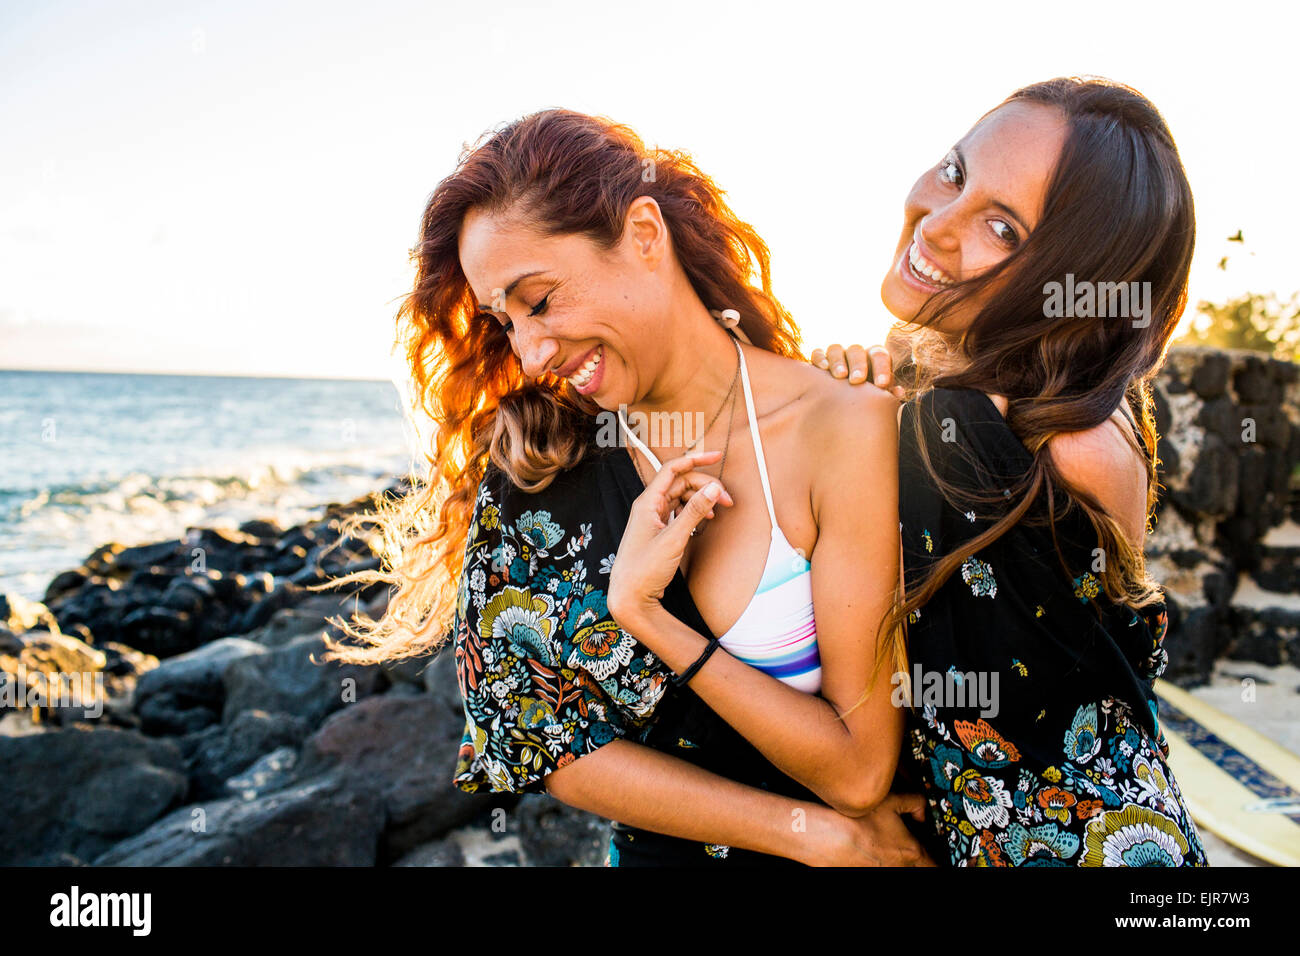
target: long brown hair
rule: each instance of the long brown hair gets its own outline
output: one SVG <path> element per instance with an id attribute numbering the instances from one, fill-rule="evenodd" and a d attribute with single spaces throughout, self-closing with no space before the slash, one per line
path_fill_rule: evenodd
<path id="1" fill-rule="evenodd" d="M 1065 77 L 1025 86 L 1003 101 L 1040 103 L 1059 109 L 1068 123 L 1068 133 L 1048 186 L 1040 226 L 1009 256 L 988 271 L 931 297 L 915 320 L 917 352 L 909 399 L 935 387 L 975 389 L 1008 397 L 1007 423 L 1033 457 L 1033 464 L 1007 497 L 957 488 L 942 479 L 925 453 L 922 415 L 912 416 L 924 467 L 944 496 L 963 511 L 976 502 L 1001 516 L 987 530 L 937 560 L 918 583 L 910 582 L 892 617 L 897 624 L 928 601 L 967 557 L 997 540 L 1019 521 L 1043 521 L 1049 526 L 1064 568 L 1055 524 L 1072 509 L 1081 508 L 1092 524 L 1106 565 L 1100 577 L 1107 599 L 1136 609 L 1161 600 L 1160 586 L 1149 577 L 1141 549 L 1129 543 L 1116 522 L 1089 493 L 1068 485 L 1054 464 L 1047 444 L 1055 434 L 1085 430 L 1104 422 L 1126 401 L 1144 440 L 1141 449 L 1127 429 L 1124 434 L 1146 463 L 1148 527 L 1158 491 L 1155 427 L 1150 386 L 1185 307 L 1194 240 L 1193 197 L 1172 136 L 1156 108 L 1135 89 L 1106 79 Z M 1145 328 L 1125 319 L 1050 314 L 1044 305 L 1048 283 L 1061 282 L 1069 272 L 1077 283 L 1150 283 L 1150 310 Z M 932 327 L 959 305 L 985 289 L 991 293 L 956 342 L 937 335 Z M 948 354 L 941 360 L 927 360 L 922 352 L 939 341 Z M 1030 509 L 1037 501 L 1046 505 L 1041 514 Z"/>
<path id="2" fill-rule="evenodd" d="M 629 203 L 641 196 L 653 197 L 662 211 L 677 259 L 702 302 L 711 310 L 736 309 L 751 344 L 790 357 L 799 357 L 799 329 L 771 291 L 769 252 L 759 234 L 731 210 L 718 187 L 685 152 L 647 147 L 631 129 L 606 118 L 552 108 L 528 115 L 480 138 L 432 193 L 424 210 L 417 247 L 411 251 L 417 278 L 398 311 L 398 340 L 403 343 L 414 389 L 413 405 L 435 424 L 434 449 L 425 453 L 429 471 L 404 498 L 377 502 L 377 512 L 348 517 L 345 531 L 368 526 L 372 548 L 381 555 L 382 569 L 348 574 L 322 586 L 381 581 L 390 585 L 388 609 L 378 622 L 359 612 L 354 623 L 333 621 L 356 645 L 326 639 L 328 660 L 370 664 L 417 656 L 444 643 L 453 619 L 467 531 L 479 485 L 489 461 L 526 492 L 544 489 L 559 471 L 576 466 L 589 446 L 584 436 L 598 407 L 555 376 L 527 379 L 499 323 L 482 320 L 457 254 L 461 225 L 468 211 L 513 212 L 547 235 L 584 234 L 606 251 L 621 240 Z"/>

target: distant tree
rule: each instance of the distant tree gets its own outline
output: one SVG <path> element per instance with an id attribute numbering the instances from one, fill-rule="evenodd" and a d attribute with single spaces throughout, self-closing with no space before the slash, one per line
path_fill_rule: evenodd
<path id="1" fill-rule="evenodd" d="M 1290 361 L 1300 359 L 1300 293 L 1293 294 L 1289 300 L 1281 300 L 1275 293 L 1263 294 L 1248 293 L 1220 304 L 1203 301 L 1197 304 L 1197 314 L 1186 334 L 1177 340 L 1176 344 L 1199 345 L 1246 349 L 1270 353 L 1277 358 Z"/>
<path id="2" fill-rule="evenodd" d="M 1300 292 L 1296 292 L 1285 302 L 1274 293 L 1264 294 L 1246 293 L 1220 305 L 1203 300 L 1196 305 L 1197 313 L 1186 333 L 1173 344 L 1196 345 L 1255 350 L 1268 353 L 1277 358 L 1290 361 L 1300 360 Z M 1230 260 L 1239 250 L 1253 256 L 1241 229 L 1224 240 L 1233 245 L 1233 251 L 1219 260 L 1218 268 L 1226 271 Z"/>

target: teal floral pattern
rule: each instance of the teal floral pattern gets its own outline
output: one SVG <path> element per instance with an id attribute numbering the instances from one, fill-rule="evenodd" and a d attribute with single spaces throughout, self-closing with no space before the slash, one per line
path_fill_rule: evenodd
<path id="1" fill-rule="evenodd" d="M 466 720 L 452 783 L 466 792 L 545 792 L 547 775 L 616 740 L 626 740 L 738 783 L 806 801 L 817 799 L 811 791 L 783 774 L 688 687 L 673 684 L 666 664 L 612 621 L 607 606 L 608 581 L 633 502 L 645 489 L 627 450 L 595 445 L 594 432 L 580 462 L 557 473 L 548 488 L 532 493 L 520 489 L 490 464 L 477 492 L 467 534 L 448 653 L 453 653 Z M 680 838 L 611 820 L 608 858 L 610 866 L 803 866 L 797 861 L 720 843 Z M 665 589 L 664 609 L 701 633 L 708 629 L 681 574 Z"/>
<path id="2" fill-rule="evenodd" d="M 997 583 L 995 575 L 991 566 L 975 557 L 971 556 L 962 564 L 961 569 L 962 580 L 969 586 L 973 595 L 995 598 L 997 593 Z M 927 535 L 926 546 L 931 547 L 931 542 Z"/>
<path id="3" fill-rule="evenodd" d="M 1126 704 L 1110 698 L 1078 707 L 1056 763 L 1043 767 L 1028 759 L 987 720 L 943 722 L 932 704 L 923 708 L 919 724 L 910 731 L 913 759 L 927 766 L 925 783 L 937 827 L 947 846 L 952 864 L 959 866 L 1159 866 L 1206 865 L 1204 851 L 1177 784 L 1166 763 L 1168 748 L 1162 737 L 1155 742 L 1133 722 Z"/>
<path id="4" fill-rule="evenodd" d="M 453 781 L 463 791 L 541 792 L 547 774 L 617 738 L 639 739 L 648 728 L 671 674 L 661 661 L 615 624 L 607 613 L 605 588 L 614 553 L 592 553 L 592 525 L 581 522 L 573 535 L 542 507 L 512 513 L 511 501 L 517 494 L 500 473 L 492 469 L 480 485 L 469 529 L 452 636 L 466 722 Z"/>
<path id="5" fill-rule="evenodd" d="M 1138 611 L 1109 601 L 1095 559 L 1097 534 L 1082 511 L 1064 509 L 1050 517 L 1040 499 L 1005 534 L 970 554 L 907 622 L 909 663 L 923 673 L 946 675 L 952 688 L 992 688 L 991 700 L 941 696 L 909 709 L 902 775 L 927 796 L 932 835 L 927 835 L 931 856 L 955 866 L 1205 866 L 1206 854 L 1169 763 L 1152 683 L 1167 667 L 1168 608 L 1159 600 Z M 914 587 L 940 558 L 964 546 L 1001 516 L 994 507 L 975 511 L 939 492 L 924 463 L 931 462 L 946 485 L 987 501 L 1028 471 L 1033 459 L 987 397 L 973 390 L 938 388 L 905 405 L 900 430 L 900 514 L 906 579 Z M 958 448 L 943 439 L 936 422 L 955 422 Z"/>

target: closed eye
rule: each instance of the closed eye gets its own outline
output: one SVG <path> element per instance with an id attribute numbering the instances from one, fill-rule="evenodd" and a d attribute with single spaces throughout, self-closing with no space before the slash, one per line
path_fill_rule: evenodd
<path id="1" fill-rule="evenodd" d="M 477 314 L 476 318 L 480 319 L 501 325 L 504 332 L 509 333 L 513 328 L 513 321 L 508 319 L 504 322 L 501 322 L 496 315 L 490 312 L 482 311 Z"/>

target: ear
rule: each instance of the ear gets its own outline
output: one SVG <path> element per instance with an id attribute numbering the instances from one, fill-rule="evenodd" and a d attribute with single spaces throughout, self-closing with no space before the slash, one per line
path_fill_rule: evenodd
<path id="1" fill-rule="evenodd" d="M 630 203 L 625 219 L 624 240 L 629 246 L 631 253 L 653 273 L 667 257 L 671 245 L 666 223 L 661 210 L 654 198 L 647 196 L 639 196 Z"/>

